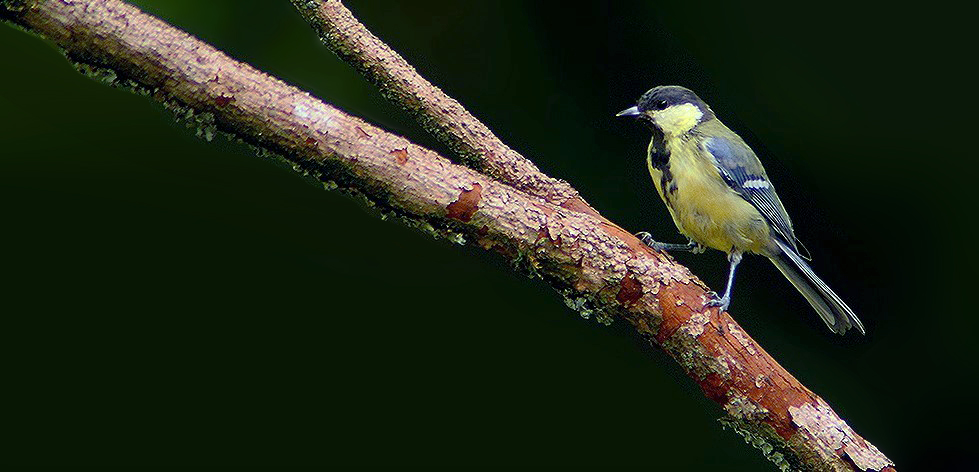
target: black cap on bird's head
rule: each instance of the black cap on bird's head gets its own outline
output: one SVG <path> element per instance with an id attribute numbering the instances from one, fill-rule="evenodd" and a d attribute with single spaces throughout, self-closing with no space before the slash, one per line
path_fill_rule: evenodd
<path id="1" fill-rule="evenodd" d="M 661 111 L 681 106 L 688 105 L 691 112 L 699 115 L 697 121 L 702 122 L 714 118 L 714 114 L 710 107 L 692 91 L 680 86 L 657 86 L 644 93 L 639 99 L 636 106 L 626 109 L 615 116 L 634 116 L 656 124 L 656 117 Z"/>

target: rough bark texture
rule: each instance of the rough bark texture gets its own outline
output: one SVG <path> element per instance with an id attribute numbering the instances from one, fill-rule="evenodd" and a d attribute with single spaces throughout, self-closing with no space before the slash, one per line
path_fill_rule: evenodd
<path id="1" fill-rule="evenodd" d="M 422 228 L 462 243 L 466 241 L 502 253 L 555 286 L 573 308 L 604 320 L 619 316 L 670 353 L 709 396 L 723 406 L 728 415 L 723 420 L 784 470 L 891 470 L 892 462 L 848 426 L 826 402 L 798 382 L 748 336 L 728 314 L 706 307 L 706 286 L 666 255 L 652 252 L 632 236 L 604 219 L 548 202 L 471 169 L 453 163 L 431 151 L 346 114 L 300 90 L 229 57 L 210 46 L 118 0 L 49 0 L 0 2 L 0 17 L 54 41 L 83 72 L 153 97 L 198 123 L 198 133 L 206 138 L 221 130 L 291 160 L 303 171 L 312 172 L 346 190 L 363 195 L 385 212 L 392 212 Z"/>
<path id="2" fill-rule="evenodd" d="M 340 57 L 358 69 L 368 80 L 379 86 L 385 97 L 412 113 L 422 126 L 467 161 L 476 165 L 479 170 L 528 194 L 567 208 L 599 216 L 598 212 L 583 200 L 575 189 L 566 182 L 543 174 L 532 162 L 507 146 L 484 124 L 473 116 L 457 101 L 429 82 L 398 54 L 361 24 L 340 1 L 292 0 L 293 4 L 319 35 L 322 41 Z"/>

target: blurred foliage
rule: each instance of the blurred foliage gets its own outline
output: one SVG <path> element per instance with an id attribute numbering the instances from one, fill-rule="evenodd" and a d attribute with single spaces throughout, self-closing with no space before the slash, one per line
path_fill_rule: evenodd
<path id="1" fill-rule="evenodd" d="M 767 470 L 767 462 L 714 420 L 723 414 L 664 354 L 647 346 L 621 322 L 607 328 L 576 317 L 545 284 L 512 273 L 498 256 L 440 241 L 377 217 L 361 203 L 327 191 L 225 139 L 200 141 L 155 103 L 82 77 L 49 44 L 9 27 L 0 27 L 0 201 L 4 201 L 2 310 L 6 320 L 13 462 L 41 464 L 214 464 L 635 466 L 660 470 Z M 972 395 L 957 379 L 974 376 L 970 322 L 973 249 L 951 257 L 950 250 L 972 239 L 971 149 L 957 146 L 973 120 L 962 47 L 968 32 L 951 9 L 880 10 L 854 4 L 754 5 L 623 1 L 576 7 L 556 2 L 418 0 L 346 2 L 371 29 L 548 174 L 571 181 L 602 213 L 630 230 L 650 230 L 658 240 L 680 241 L 644 170 L 645 129 L 612 117 L 654 84 L 682 84 L 695 90 L 760 153 L 820 273 L 859 312 L 870 335 L 839 338 L 828 332 L 799 295 L 761 258 L 747 259 L 739 275 L 732 312 L 766 349 L 902 467 L 942 469 L 964 456 L 973 418 Z M 322 46 L 286 1 L 143 1 L 132 2 L 229 53 L 355 114 L 440 151 L 444 149 Z M 721 254 L 677 256 L 713 286 L 722 284 L 726 266 Z"/>

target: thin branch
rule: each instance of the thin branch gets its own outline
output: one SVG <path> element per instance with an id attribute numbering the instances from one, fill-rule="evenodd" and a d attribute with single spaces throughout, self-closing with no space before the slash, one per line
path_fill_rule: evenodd
<path id="1" fill-rule="evenodd" d="M 118 0 L 0 2 L 0 17 L 55 42 L 82 71 L 154 98 L 199 123 L 199 133 L 207 137 L 220 130 L 277 154 L 351 192 L 362 194 L 382 209 L 439 235 L 500 252 L 546 280 L 580 310 L 591 310 L 607 320 L 616 315 L 634 325 L 639 333 L 663 347 L 727 414 L 725 421 L 781 467 L 815 470 L 892 470 L 892 463 L 868 442 L 862 439 L 823 401 L 783 369 L 726 314 L 705 307 L 706 287 L 683 267 L 643 246 L 631 235 L 599 218 L 549 203 L 447 159 L 341 111 L 246 64 L 235 61 L 209 45 Z"/>
<path id="2" fill-rule="evenodd" d="M 461 104 L 425 79 L 403 58 L 361 24 L 340 1 L 290 0 L 327 46 L 381 89 L 386 98 L 409 111 L 430 133 L 448 146 L 465 161 L 491 176 L 528 194 L 570 209 L 601 217 L 570 184 L 542 173 L 535 164 L 507 146 L 484 124 L 468 112 Z"/>

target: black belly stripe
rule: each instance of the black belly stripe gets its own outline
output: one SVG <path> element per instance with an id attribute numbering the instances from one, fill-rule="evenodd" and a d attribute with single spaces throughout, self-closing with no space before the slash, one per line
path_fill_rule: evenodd
<path id="1" fill-rule="evenodd" d="M 648 153 L 648 162 L 651 167 L 661 172 L 661 178 L 659 184 L 664 199 L 667 205 L 673 207 L 672 200 L 677 190 L 677 186 L 672 174 L 669 161 L 670 155 L 670 151 L 666 146 L 664 133 L 653 125 L 652 129 L 653 133 L 650 147 Z"/>
<path id="2" fill-rule="evenodd" d="M 677 190 L 677 184 L 673 177 L 669 163 L 667 163 L 660 169 L 661 173 L 660 186 L 664 199 L 668 205 L 672 207 L 673 202 L 673 198 Z"/>
<path id="3" fill-rule="evenodd" d="M 651 167 L 658 169 L 662 169 L 669 166 L 670 151 L 667 148 L 665 142 L 665 137 L 662 131 L 655 127 L 653 127 L 653 131 L 651 143 L 649 150 L 648 159 Z"/>

